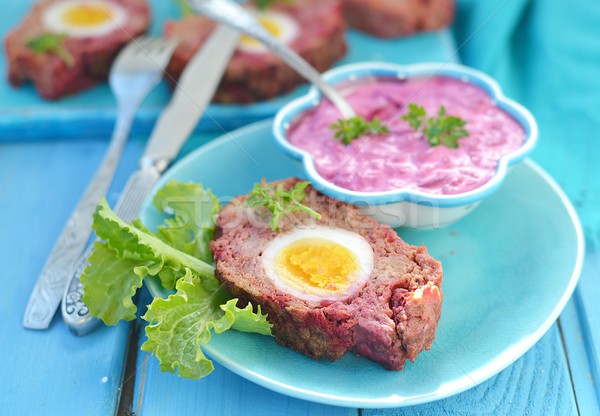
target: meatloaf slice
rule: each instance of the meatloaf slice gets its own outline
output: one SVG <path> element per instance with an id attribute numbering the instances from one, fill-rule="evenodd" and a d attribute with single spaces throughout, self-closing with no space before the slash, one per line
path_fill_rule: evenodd
<path id="1" fill-rule="evenodd" d="M 12 30 L 5 39 L 5 47 L 8 64 L 8 80 L 15 87 L 31 81 L 44 99 L 54 100 L 87 89 L 106 79 L 111 65 L 119 50 L 134 37 L 146 32 L 150 22 L 150 11 L 146 0 L 108 0 L 122 8 L 126 14 L 124 21 L 119 27 L 104 35 L 82 37 L 68 35 L 64 41 L 63 46 L 73 58 L 73 64 L 68 63 L 54 53 L 36 53 L 26 46 L 29 41 L 47 33 L 55 33 L 50 28 L 45 27 L 43 15 L 50 8 L 63 0 L 40 0 L 32 9 L 19 26 Z"/>
<path id="2" fill-rule="evenodd" d="M 250 301 L 261 306 L 273 325 L 273 334 L 277 342 L 315 359 L 337 360 L 349 350 L 375 361 L 388 369 L 401 370 L 407 359 L 414 360 L 421 351 L 429 349 L 433 341 L 441 311 L 442 295 L 442 271 L 440 263 L 428 254 L 426 248 L 408 245 L 390 228 L 362 215 L 355 206 L 331 199 L 309 186 L 304 204 L 319 212 L 322 216 L 319 221 L 303 212 L 290 214 L 279 223 L 283 234 L 297 227 L 316 225 L 346 229 L 357 233 L 369 242 L 374 254 L 373 272 L 361 290 L 344 299 L 331 301 L 305 300 L 280 290 L 266 275 L 262 265 L 261 256 L 266 247 L 278 234 L 268 227 L 268 214 L 261 208 L 251 211 L 246 205 L 247 196 L 237 197 L 222 210 L 217 220 L 217 237 L 211 244 L 216 265 L 216 273 L 221 283 L 242 302 Z M 299 180 L 292 178 L 281 182 L 285 189 L 291 189 Z"/>
<path id="3" fill-rule="evenodd" d="M 321 72 L 327 70 L 346 53 L 345 32 L 345 24 L 340 0 L 302 0 L 291 2 L 277 2 L 269 7 L 269 11 L 281 13 L 295 20 L 301 32 L 287 44 Z M 289 91 L 306 81 L 280 59 L 270 52 L 253 52 L 239 48 L 232 57 L 213 100 L 222 103 L 249 103 L 268 99 Z M 170 37 L 179 37 L 182 41 L 174 53 L 167 69 L 167 75 L 171 81 L 177 80 L 184 68 L 196 51 L 208 38 L 217 24 L 202 16 L 189 16 L 180 21 L 170 21 L 165 24 L 165 36 Z"/>
<path id="4" fill-rule="evenodd" d="M 345 17 L 350 25 L 360 30 L 380 37 L 387 38 L 405 36 L 421 31 L 430 31 L 440 29 L 450 24 L 454 17 L 454 0 L 343 0 Z"/>

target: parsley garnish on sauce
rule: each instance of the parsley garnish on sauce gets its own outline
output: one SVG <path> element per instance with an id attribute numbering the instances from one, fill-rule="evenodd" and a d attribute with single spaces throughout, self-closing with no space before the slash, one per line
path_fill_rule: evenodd
<path id="1" fill-rule="evenodd" d="M 446 115 L 446 110 L 444 106 L 440 107 L 437 116 L 433 116 L 427 117 L 424 107 L 413 104 L 408 104 L 409 112 L 400 118 L 408 122 L 411 128 L 415 131 L 421 131 L 425 136 L 431 146 L 443 145 L 449 148 L 459 148 L 458 140 L 469 135 L 468 131 L 464 127 L 467 122 L 463 119 L 450 115 Z"/>
<path id="2" fill-rule="evenodd" d="M 376 135 L 381 134 L 387 134 L 391 132 L 388 127 L 381 123 L 380 119 L 376 117 L 371 121 L 366 121 L 362 116 L 357 116 L 346 119 L 340 119 L 335 123 L 331 124 L 330 127 L 334 132 L 334 138 L 340 140 L 342 144 L 349 145 L 354 140 L 367 134 L 372 134 Z"/>
<path id="3" fill-rule="evenodd" d="M 282 184 L 278 184 L 276 187 L 271 184 L 263 183 L 256 183 L 247 200 L 247 205 L 252 208 L 262 206 L 266 207 L 273 214 L 269 224 L 273 231 L 279 231 L 279 219 L 283 216 L 296 211 L 303 211 L 320 220 L 321 215 L 317 212 L 306 206 L 301 203 L 306 197 L 305 189 L 309 184 L 309 182 L 300 182 L 288 191 L 284 190 Z"/>
<path id="4" fill-rule="evenodd" d="M 73 56 L 70 53 L 64 46 L 64 42 L 67 36 L 66 34 L 44 33 L 35 38 L 29 39 L 26 43 L 26 47 L 37 54 L 50 53 L 54 54 L 60 58 L 69 67 L 73 67 L 75 63 Z"/>

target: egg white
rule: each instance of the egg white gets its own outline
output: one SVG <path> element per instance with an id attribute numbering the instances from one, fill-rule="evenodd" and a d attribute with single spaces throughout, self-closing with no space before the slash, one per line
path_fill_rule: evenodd
<path id="1" fill-rule="evenodd" d="M 73 37 L 96 37 L 105 35 L 121 27 L 125 23 L 126 17 L 126 11 L 119 4 L 104 0 L 63 0 L 53 4 L 45 10 L 42 16 L 43 25 L 52 32 L 63 33 Z M 74 25 L 68 23 L 64 21 L 64 15 L 74 7 L 80 5 L 93 5 L 110 11 L 111 17 L 106 21 L 97 25 L 84 26 Z"/>
<path id="2" fill-rule="evenodd" d="M 280 29 L 281 33 L 276 38 L 285 44 L 291 43 L 298 35 L 300 31 L 298 24 L 295 19 L 288 15 L 280 12 L 268 11 L 263 12 L 254 12 L 255 17 L 265 19 L 274 24 Z M 260 42 L 247 42 L 242 39 L 239 45 L 239 50 L 250 53 L 264 53 L 268 51 L 268 48 Z"/>
<path id="3" fill-rule="evenodd" d="M 343 229 L 318 226 L 307 229 L 296 229 L 290 232 L 279 235 L 270 242 L 263 252 L 261 260 L 266 275 L 280 291 L 308 301 L 333 301 L 343 299 L 355 293 L 362 288 L 372 274 L 374 261 L 374 257 L 372 247 L 360 234 Z M 296 241 L 308 238 L 314 238 L 323 239 L 341 245 L 354 254 L 357 262 L 358 271 L 349 277 L 350 285 L 345 292 L 334 291 L 323 288 L 305 286 L 284 280 L 279 277 L 275 265 L 276 257 L 280 251 Z"/>

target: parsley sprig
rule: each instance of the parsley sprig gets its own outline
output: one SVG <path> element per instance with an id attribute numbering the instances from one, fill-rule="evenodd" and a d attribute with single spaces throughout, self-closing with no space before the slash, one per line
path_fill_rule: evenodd
<path id="1" fill-rule="evenodd" d="M 257 7 L 259 11 L 264 11 L 269 8 L 272 4 L 279 2 L 284 3 L 290 3 L 294 0 L 256 0 L 255 2 Z"/>
<path id="2" fill-rule="evenodd" d="M 185 17 L 192 15 L 194 15 L 194 11 L 192 9 L 189 5 L 187 1 L 188 0 L 177 0 L 181 9 L 182 16 Z"/>
<path id="3" fill-rule="evenodd" d="M 37 54 L 52 53 L 59 57 L 69 67 L 73 67 L 75 63 L 74 58 L 66 48 L 64 42 L 67 36 L 66 34 L 44 33 L 35 38 L 29 39 L 26 43 L 26 47 Z"/>
<path id="4" fill-rule="evenodd" d="M 273 214 L 269 224 L 273 231 L 280 231 L 279 222 L 281 217 L 296 211 L 303 211 L 320 220 L 321 215 L 317 212 L 301 203 L 306 197 L 305 189 L 309 184 L 309 182 L 300 182 L 288 191 L 284 190 L 281 183 L 276 186 L 272 184 L 268 184 L 263 181 L 262 183 L 256 183 L 247 200 L 247 205 L 252 208 L 262 206 L 266 207 Z"/>
<path id="5" fill-rule="evenodd" d="M 342 144 L 349 145 L 354 140 L 367 134 L 372 134 L 376 135 L 381 134 L 387 134 L 391 132 L 386 125 L 382 124 L 379 118 L 375 117 L 372 121 L 368 121 L 360 116 L 356 116 L 346 119 L 338 119 L 337 122 L 330 125 L 330 129 L 334 130 L 334 138 L 340 140 Z"/>
<path id="6" fill-rule="evenodd" d="M 425 136 L 431 146 L 443 145 L 449 148 L 459 148 L 458 140 L 469 135 L 468 131 L 464 127 L 467 123 L 465 120 L 455 116 L 447 115 L 445 107 L 441 106 L 436 116 L 427 117 L 426 110 L 421 106 L 410 103 L 408 106 L 409 112 L 400 118 L 408 122 L 411 128 L 415 131 L 421 131 Z"/>

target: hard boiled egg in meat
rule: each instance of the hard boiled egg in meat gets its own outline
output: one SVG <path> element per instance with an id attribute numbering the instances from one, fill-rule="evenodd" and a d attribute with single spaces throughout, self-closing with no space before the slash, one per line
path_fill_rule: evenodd
<path id="1" fill-rule="evenodd" d="M 295 19 L 289 15 L 284 13 L 272 11 L 266 11 L 264 12 L 255 12 L 255 16 L 263 27 L 276 39 L 285 44 L 290 44 L 299 35 L 299 27 Z M 241 51 L 252 53 L 264 53 L 268 51 L 267 47 L 257 40 L 249 36 L 245 35 L 241 39 L 239 47 Z"/>
<path id="2" fill-rule="evenodd" d="M 53 4 L 44 11 L 43 18 L 43 25 L 55 33 L 63 33 L 73 37 L 96 37 L 105 35 L 122 26 L 126 18 L 126 13 L 124 9 L 116 3 L 105 0 L 63 0 Z"/>
<path id="3" fill-rule="evenodd" d="M 358 292 L 369 278 L 373 270 L 373 251 L 371 246 L 360 234 L 343 229 L 318 226 L 310 228 L 294 230 L 277 236 L 267 246 L 262 255 L 262 264 L 266 275 L 279 290 L 308 301 L 333 301 L 345 298 Z"/>

